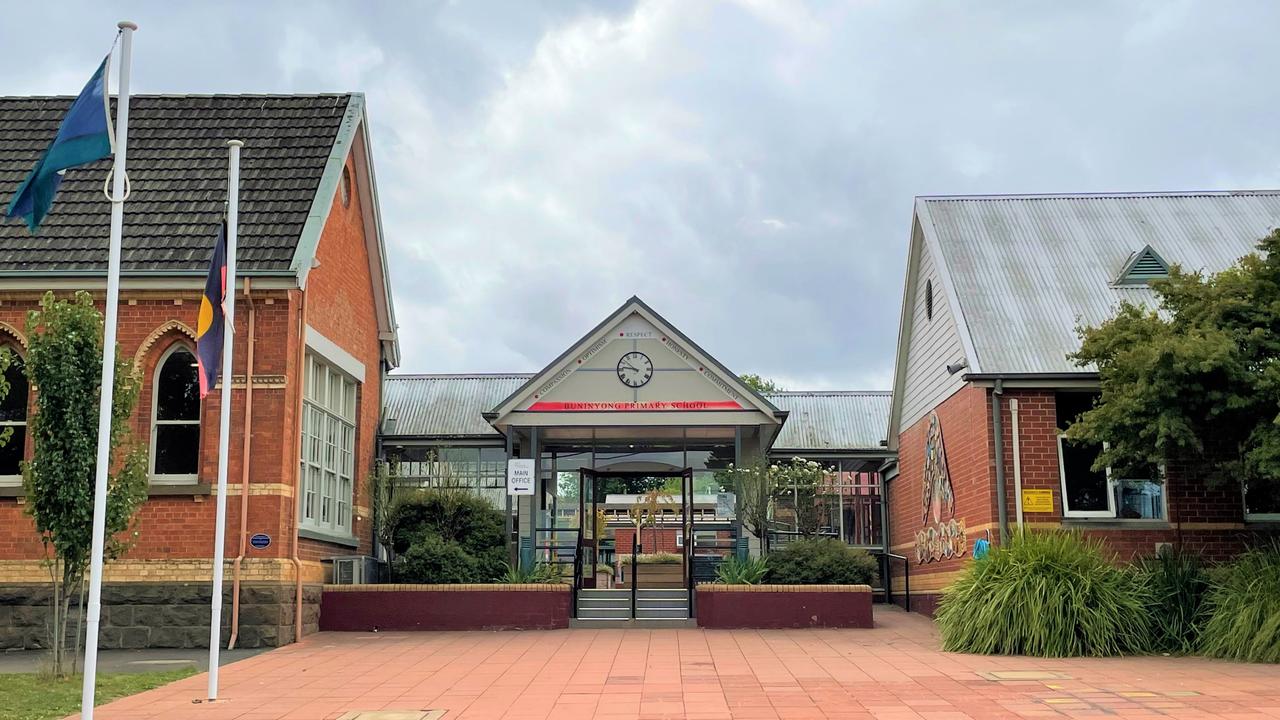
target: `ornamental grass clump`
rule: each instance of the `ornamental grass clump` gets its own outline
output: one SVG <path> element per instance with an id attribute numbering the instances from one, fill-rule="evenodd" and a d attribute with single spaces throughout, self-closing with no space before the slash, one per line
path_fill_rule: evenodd
<path id="1" fill-rule="evenodd" d="M 1018 533 L 1006 546 L 994 548 L 987 557 L 973 562 L 956 583 L 944 593 L 936 618 L 946 651 L 991 654 L 1018 654 L 1043 657 L 1102 656 L 1143 653 L 1150 648 L 1151 621 L 1148 609 L 1153 597 L 1142 575 L 1116 565 L 1103 551 L 1100 541 L 1086 539 L 1072 532 Z"/>
<path id="2" fill-rule="evenodd" d="M 1205 611 L 1207 618 L 1200 634 L 1200 651 L 1206 656 L 1242 661 L 1280 663 L 1280 545 L 1273 545 L 1249 551 L 1210 573 L 1210 588 L 1205 601 Z"/>
<path id="3" fill-rule="evenodd" d="M 1149 607 L 1152 633 L 1152 649 L 1160 652 L 1186 654 L 1193 652 L 1198 640 L 1201 626 L 1205 620 L 1203 602 L 1209 586 L 1208 577 L 1200 560 L 1194 555 L 1178 550 L 1168 550 L 1157 555 L 1139 560 L 1133 569 L 1145 579 L 1152 596 L 1152 603 Z"/>
<path id="4" fill-rule="evenodd" d="M 717 581 L 724 584 L 742 585 L 743 584 L 752 585 L 761 583 L 768 572 L 768 565 L 766 559 L 762 557 L 743 559 L 732 556 L 722 562 L 717 568 Z"/>

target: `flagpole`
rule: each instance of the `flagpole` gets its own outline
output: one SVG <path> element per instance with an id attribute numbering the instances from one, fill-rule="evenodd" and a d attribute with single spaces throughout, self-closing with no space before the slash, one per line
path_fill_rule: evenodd
<path id="1" fill-rule="evenodd" d="M 82 720 L 92 720 L 94 707 L 105 536 L 108 474 L 109 470 L 115 372 L 117 324 L 123 215 L 126 187 L 126 163 L 132 35 L 138 25 L 129 21 L 122 21 L 117 24 L 121 34 L 121 51 L 117 113 L 117 134 L 113 166 L 109 250 L 102 360 L 96 467 L 90 561 L 89 594 L 87 601 L 86 637 L 81 705 Z"/>
<path id="2" fill-rule="evenodd" d="M 236 254 L 238 230 L 238 204 L 240 165 L 240 152 L 243 142 L 239 140 L 229 140 L 228 197 L 226 224 L 226 255 L 225 288 L 223 293 L 224 311 L 224 331 L 223 336 L 217 488 L 208 680 L 208 700 L 216 701 L 218 690 L 225 529 L 230 424 L 234 322 L 236 271 Z"/>

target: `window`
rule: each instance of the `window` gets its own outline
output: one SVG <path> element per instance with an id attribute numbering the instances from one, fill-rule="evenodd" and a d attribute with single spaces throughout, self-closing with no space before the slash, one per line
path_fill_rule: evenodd
<path id="1" fill-rule="evenodd" d="M 9 431 L 10 436 L 6 443 L 0 447 L 0 485 L 17 485 L 21 483 L 21 474 L 20 463 L 24 459 L 28 397 L 28 383 L 24 370 L 24 358 L 9 347 L 10 364 L 3 375 L 9 388 L 7 395 L 0 401 L 0 432 Z"/>
<path id="2" fill-rule="evenodd" d="M 1244 493 L 1246 520 L 1255 521 L 1280 521 L 1280 483 L 1273 482 L 1262 484 L 1256 484 L 1246 487 Z"/>
<path id="3" fill-rule="evenodd" d="M 403 448 L 393 455 L 398 481 L 404 485 L 420 487 L 462 489 L 488 500 L 497 508 L 506 508 L 506 478 L 507 456 L 505 447 L 420 446 Z M 572 480 L 576 488 L 577 476 L 574 472 Z"/>
<path id="4" fill-rule="evenodd" d="M 160 358 L 153 381 L 151 451 L 151 478 L 153 483 L 187 483 L 195 481 L 198 473 L 200 440 L 200 406 L 198 372 L 195 357 L 186 345 L 176 344 Z"/>
<path id="5" fill-rule="evenodd" d="M 349 167 L 344 167 L 341 177 L 340 188 L 341 196 L 341 202 L 343 207 L 349 207 L 351 198 L 351 177 Z"/>
<path id="6" fill-rule="evenodd" d="M 1146 520 L 1162 520 L 1166 518 L 1164 484 L 1149 480 L 1159 474 L 1155 471 L 1142 478 L 1117 478 L 1109 467 L 1102 472 L 1091 469 L 1102 448 L 1095 444 L 1073 441 L 1059 434 L 1057 442 L 1064 517 Z M 1091 407 L 1095 396 L 1090 393 L 1078 393 L 1057 394 L 1057 417 L 1060 425 L 1068 425 L 1076 420 L 1080 414 Z"/>
<path id="7" fill-rule="evenodd" d="M 356 412 L 356 383 L 349 376 L 315 356 L 308 355 L 305 375 L 302 432 L 301 482 L 302 524 L 311 528 L 346 536 L 350 536 L 354 483 L 355 418 Z"/>
<path id="8" fill-rule="evenodd" d="M 933 306 L 934 302 L 933 293 L 933 287 L 931 279 L 926 281 L 925 296 L 926 319 L 931 320 L 933 316 Z"/>

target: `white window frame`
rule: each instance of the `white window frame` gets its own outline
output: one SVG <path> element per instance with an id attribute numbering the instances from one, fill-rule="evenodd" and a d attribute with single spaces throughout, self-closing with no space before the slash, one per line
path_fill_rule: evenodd
<path id="1" fill-rule="evenodd" d="M 354 516 L 356 431 L 359 381 L 349 373 L 314 350 L 307 352 L 303 382 L 303 413 L 301 418 L 302 450 L 299 460 L 299 504 L 300 527 L 344 538 L 354 537 L 352 526 Z"/>
<path id="2" fill-rule="evenodd" d="M 203 414 L 203 400 L 199 400 L 199 407 L 196 420 L 158 420 L 158 385 L 161 373 L 170 356 L 181 350 L 196 358 L 196 349 L 182 342 L 175 342 L 161 355 L 155 366 L 151 380 L 150 437 L 148 467 L 149 482 L 154 485 L 174 485 L 195 484 L 198 480 L 200 463 L 199 450 L 201 446 L 198 439 L 197 446 L 196 473 L 184 474 L 160 474 L 155 471 L 157 431 L 159 425 L 193 425 L 200 427 Z"/>
<path id="3" fill-rule="evenodd" d="M 1113 477 L 1111 466 L 1106 467 L 1105 475 L 1107 482 L 1107 510 L 1070 510 L 1068 504 L 1067 480 L 1065 476 L 1065 466 L 1063 448 L 1065 434 L 1059 433 L 1056 437 L 1062 505 L 1064 518 L 1084 518 L 1114 520 L 1124 522 L 1168 522 L 1168 500 L 1167 483 L 1161 485 L 1161 518 L 1129 518 L 1119 517 L 1116 505 L 1118 485 L 1125 482 L 1151 482 L 1145 479 Z M 1160 469 L 1162 476 L 1164 472 L 1162 465 Z M 1104 443 L 1104 449 L 1109 445 Z"/>
<path id="4" fill-rule="evenodd" d="M 17 427 L 28 428 L 30 405 L 30 386 L 28 383 L 28 395 L 26 402 L 27 407 L 21 422 L 15 421 L 0 421 L 0 431 L 8 427 Z M 13 475 L 0 475 L 0 487 L 9 487 L 22 486 L 22 474 Z M 0 351 L 6 350 L 16 357 L 22 358 L 25 366 L 25 356 L 16 345 L 7 345 L 0 346 Z M 23 456 L 25 459 L 25 447 L 23 447 Z M 25 434 L 23 440 L 25 446 Z"/>

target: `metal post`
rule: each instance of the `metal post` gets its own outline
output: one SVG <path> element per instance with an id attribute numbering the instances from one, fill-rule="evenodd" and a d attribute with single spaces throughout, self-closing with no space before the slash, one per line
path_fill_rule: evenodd
<path id="1" fill-rule="evenodd" d="M 216 700 L 218 691 L 223 572 L 230 424 L 232 397 L 232 377 L 237 243 L 240 152 L 244 142 L 230 139 L 228 167 L 228 204 L 227 208 L 225 289 L 223 295 L 225 312 L 222 357 L 216 512 L 211 607 L 208 683 L 207 688 L 209 701 Z"/>
<path id="2" fill-rule="evenodd" d="M 102 353 L 101 381 L 90 561 L 89 594 L 87 601 L 85 658 L 81 703 L 81 717 L 85 720 L 92 720 L 96 685 L 96 666 L 101 606 L 101 591 L 104 557 L 108 479 L 115 370 L 123 215 L 126 186 L 126 164 L 132 35 L 137 25 L 127 20 L 117 23 L 121 33 L 121 54 L 117 111 L 117 133 L 113 166 L 108 268 Z"/>

